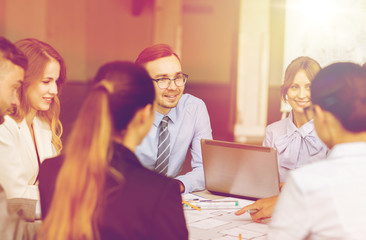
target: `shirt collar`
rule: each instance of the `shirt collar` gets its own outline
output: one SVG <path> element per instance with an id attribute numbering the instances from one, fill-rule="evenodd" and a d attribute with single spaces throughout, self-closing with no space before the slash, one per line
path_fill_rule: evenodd
<path id="1" fill-rule="evenodd" d="M 169 118 L 172 122 L 172 123 L 176 123 L 175 122 L 177 118 L 177 112 L 176 107 L 175 107 L 171 109 L 167 115 L 164 115 L 158 112 L 156 112 L 155 121 L 154 119 L 154 124 L 157 128 L 158 127 L 161 121 L 164 116 L 168 116 Z"/>
<path id="2" fill-rule="evenodd" d="M 297 131 L 298 132 L 304 137 L 308 135 L 314 130 L 314 126 L 313 119 L 312 119 L 299 128 L 297 128 L 293 122 L 293 114 L 291 110 L 287 119 L 289 122 L 289 124 L 287 124 L 287 135 L 290 135 Z"/>

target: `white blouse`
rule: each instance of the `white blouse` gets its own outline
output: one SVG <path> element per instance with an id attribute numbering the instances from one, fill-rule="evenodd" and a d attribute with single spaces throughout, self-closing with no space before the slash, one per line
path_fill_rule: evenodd
<path id="1" fill-rule="evenodd" d="M 280 182 L 285 182 L 289 170 L 295 169 L 309 163 L 325 159 L 328 151 L 328 149 L 324 143 L 320 140 L 315 131 L 313 121 L 311 120 L 299 128 L 297 128 L 293 122 L 293 117 L 292 113 L 286 118 L 271 124 L 267 126 L 263 146 L 274 147 L 277 151 L 277 155 L 279 166 Z"/>

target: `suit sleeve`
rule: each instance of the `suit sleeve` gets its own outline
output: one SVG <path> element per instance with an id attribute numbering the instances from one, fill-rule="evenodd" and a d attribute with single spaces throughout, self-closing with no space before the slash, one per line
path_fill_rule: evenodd
<path id="1" fill-rule="evenodd" d="M 181 240 L 188 239 L 188 232 L 183 211 L 182 201 L 178 183 L 175 181 L 170 181 L 169 185 L 167 186 L 161 194 L 161 197 L 158 205 L 155 210 L 154 215 L 155 222 L 154 229 L 154 239 L 177 239 Z"/>
<path id="2" fill-rule="evenodd" d="M 192 171 L 182 176 L 176 178 L 183 183 L 185 187 L 185 193 L 187 193 L 195 191 L 199 191 L 205 189 L 205 183 L 203 167 L 201 145 L 201 139 L 212 139 L 212 132 L 209 115 L 206 106 L 202 100 L 198 105 L 196 122 L 195 123 L 195 128 L 190 150 L 192 158 L 191 161 Z"/>

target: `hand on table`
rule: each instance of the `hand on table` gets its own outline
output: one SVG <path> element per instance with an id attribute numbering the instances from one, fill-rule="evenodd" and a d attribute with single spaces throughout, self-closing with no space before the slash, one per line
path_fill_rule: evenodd
<path id="1" fill-rule="evenodd" d="M 254 213 L 250 213 L 251 217 L 254 222 L 258 222 L 260 223 L 267 219 L 271 217 L 278 198 L 278 196 L 277 195 L 272 197 L 260 199 L 258 200 L 252 204 L 246 206 L 234 213 L 237 215 L 240 215 L 251 210 L 254 210 Z"/>

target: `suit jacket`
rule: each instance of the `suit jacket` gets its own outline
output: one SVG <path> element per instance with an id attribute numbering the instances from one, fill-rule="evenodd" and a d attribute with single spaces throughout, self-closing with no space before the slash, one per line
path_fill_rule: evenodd
<path id="1" fill-rule="evenodd" d="M 188 239 L 188 233 L 182 207 L 182 201 L 179 188 L 177 181 L 158 174 L 143 167 L 133 153 L 122 145 L 115 144 L 113 157 L 111 162 L 111 166 L 123 175 L 123 182 L 117 180 L 109 175 L 107 176 L 101 203 L 101 214 L 98 223 L 101 238 L 110 240 L 117 239 Z M 43 218 L 47 215 L 54 189 L 54 186 L 57 174 L 62 164 L 62 158 L 58 157 L 51 160 L 47 160 L 41 165 L 40 176 L 40 186 L 41 203 Z"/>
<path id="2" fill-rule="evenodd" d="M 39 170 L 39 168 L 35 146 L 30 132 L 25 119 L 19 123 L 15 122 L 11 117 L 5 115 L 5 121 L 0 127 L 0 183 L 4 188 L 8 198 L 22 198 L 39 199 L 39 193 L 36 181 Z M 37 149 L 41 162 L 46 158 L 52 157 L 56 155 L 56 151 L 51 141 L 52 139 L 52 134 L 48 124 L 35 117 L 33 121 L 33 126 Z"/>
<path id="3" fill-rule="evenodd" d="M 8 211 L 7 206 L 7 201 L 6 196 L 4 190 L 0 184 L 0 240 L 11 240 L 36 239 L 36 234 L 40 226 L 40 222 L 26 222 L 14 212 Z"/>

